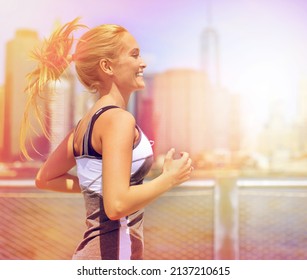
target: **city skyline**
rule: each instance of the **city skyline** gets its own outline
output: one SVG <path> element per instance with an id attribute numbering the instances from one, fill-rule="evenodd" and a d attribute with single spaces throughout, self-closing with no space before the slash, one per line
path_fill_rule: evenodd
<path id="1" fill-rule="evenodd" d="M 148 65 L 144 72 L 145 89 L 132 94 L 127 110 L 134 114 L 136 122 L 150 141 L 154 154 L 154 163 L 146 179 L 151 180 L 162 173 L 166 150 L 172 147 L 176 149 L 175 158 L 179 157 L 181 151 L 187 151 L 194 162 L 191 180 L 167 191 L 155 204 L 146 206 L 145 241 L 144 259 L 195 260 L 307 260 L 306 218 L 307 194 L 307 32 L 307 0 L 180 0 L 176 1 L 98 0 L 77 3 L 72 0 L 12 0 L 1 4 L 0 21 L 5 28 L 0 35 L 0 205 L 5 211 L 0 227 L 2 234 L 0 259 L 25 260 L 70 259 L 84 229 L 84 219 L 80 219 L 84 203 L 81 194 L 66 194 L 35 188 L 35 180 L 39 169 L 50 153 L 67 133 L 90 109 L 99 96 L 86 91 L 68 69 L 61 81 L 46 85 L 46 97 L 53 97 L 47 102 L 39 100 L 52 141 L 48 141 L 37 128 L 38 134 L 29 134 L 38 153 L 31 146 L 29 151 L 34 160 L 24 160 L 19 155 L 19 121 L 25 106 L 25 74 L 30 72 L 33 62 L 27 59 L 26 53 L 52 31 L 57 24 L 65 23 L 81 15 L 81 22 L 91 27 L 103 23 L 117 23 L 123 25 L 135 36 L 141 47 L 141 54 Z M 283 268 L 284 275 L 302 274 L 299 267 Z M 272 276 L 282 275 L 277 267 L 270 267 Z M 246 277 L 250 277 L 250 267 L 246 267 Z M 202 272 L 214 274 L 216 268 Z M 76 174 L 75 166 L 70 173 Z"/>
<path id="2" fill-rule="evenodd" d="M 222 12 L 217 8 L 223 4 L 225 9 L 226 2 L 219 0 L 213 3 L 219 5 L 209 6 L 207 1 L 202 7 L 206 9 L 209 14 L 209 20 L 204 20 L 204 26 L 198 26 L 200 33 L 196 35 L 195 30 L 191 29 L 182 31 L 182 35 L 189 35 L 187 31 L 191 31 L 193 38 L 197 38 L 197 40 L 186 40 L 187 48 L 179 48 L 170 55 L 175 59 L 178 50 L 187 54 L 188 59 L 193 57 L 190 53 L 190 42 L 197 43 L 199 54 L 194 53 L 194 60 L 195 64 L 185 65 L 185 59 L 179 62 L 183 64 L 169 64 L 170 62 L 166 60 L 164 65 L 164 60 L 157 65 L 154 53 L 157 59 L 158 54 L 162 56 L 169 52 L 163 52 L 162 48 L 157 44 L 150 47 L 149 46 L 152 39 L 148 41 L 144 40 L 143 35 L 139 33 L 139 29 L 135 26 L 133 21 L 128 21 L 126 25 L 131 26 L 127 28 L 137 37 L 143 51 L 141 56 L 145 56 L 148 66 L 144 75 L 156 75 L 166 73 L 172 70 L 201 70 L 203 65 L 201 50 L 205 41 L 201 34 L 214 34 L 213 46 L 216 44 L 216 51 L 213 51 L 213 55 L 209 54 L 210 50 L 206 51 L 210 58 L 214 60 L 213 56 L 217 55 L 216 64 L 216 68 L 218 75 L 218 84 L 211 80 L 212 86 L 218 86 L 220 92 L 226 91 L 237 96 L 243 110 L 242 114 L 244 121 L 243 125 L 246 129 L 245 138 L 241 139 L 242 143 L 246 142 L 246 136 L 254 139 L 253 141 L 257 142 L 256 138 L 270 122 L 272 103 L 280 103 L 279 109 L 285 122 L 291 125 L 297 121 L 303 109 L 297 110 L 300 96 L 299 85 L 301 80 L 306 79 L 307 75 L 304 75 L 304 65 L 307 64 L 304 60 L 299 64 L 295 64 L 295 67 L 289 68 L 289 64 L 284 64 L 284 60 L 280 61 L 277 59 L 280 54 L 286 54 L 285 49 L 293 50 L 289 47 L 296 45 L 288 39 L 296 37 L 294 35 L 288 38 L 289 32 L 284 36 L 290 43 L 286 45 L 286 41 L 280 41 L 280 32 L 276 28 L 277 41 L 271 40 L 261 42 L 259 51 L 254 45 L 254 54 L 259 61 L 248 60 L 250 68 L 244 69 L 240 75 L 245 78 L 241 80 L 241 87 L 245 82 L 245 90 L 239 90 L 240 86 L 235 80 L 231 83 L 226 83 L 227 75 L 225 75 L 225 50 L 232 45 L 225 44 L 224 38 L 226 34 L 219 22 L 216 25 L 215 18 L 216 11 Z M 258 30 L 265 37 L 271 33 L 263 29 L 264 26 L 262 22 L 257 30 L 254 25 L 253 31 Z M 236 32 L 227 34 L 233 36 L 231 43 L 238 43 L 237 48 L 245 46 L 235 37 Z M 247 37 L 242 38 L 243 42 L 252 39 L 255 43 L 257 37 L 257 33 Z M 301 53 L 288 52 L 293 55 L 293 61 L 288 56 L 284 59 L 289 59 L 294 63 Z M 34 32 L 43 36 L 40 32 L 40 28 L 34 29 L 25 28 L 14 31 L 27 30 Z M 178 41 L 179 37 L 174 36 L 174 40 L 168 40 L 164 42 L 180 45 Z M 217 111 L 220 111 L 222 103 L 230 101 L 224 100 L 222 94 L 218 102 L 220 104 Z M 180 17 L 182 8 L 185 1 L 182 1 L 178 7 L 178 17 Z M 258 7 L 259 12 L 261 5 L 258 6 L 254 3 L 250 2 L 249 9 Z M 168 32 L 160 32 L 161 39 L 166 40 L 165 35 Z M 277 47 L 276 42 L 284 42 L 285 46 L 280 45 L 280 49 Z M 288 32 L 296 25 L 292 22 L 289 26 Z M 239 65 L 243 63 L 244 59 L 240 59 L 236 56 Z M 59 22 L 59 18 L 52 23 L 52 28 Z M 170 27 L 179 20 L 170 21 Z M 246 59 L 246 53 L 242 52 L 242 57 Z M 211 35 L 206 39 L 209 43 Z M 157 38 L 154 32 L 152 38 Z M 200 5 L 196 0 L 193 3 Z M 164 7 L 170 9 L 170 5 Z M 280 11 L 286 9 L 283 6 Z M 166 12 L 162 12 L 162 18 Z M 236 70 L 235 64 L 232 69 Z M 239 18 L 239 22 L 244 19 Z M 271 59 L 267 59 L 269 54 Z M 130 1 L 124 1 L 125 4 Z M 114 7 L 113 4 L 108 7 Z M 154 63 L 148 63 L 150 60 Z M 241 0 L 236 1 L 238 4 Z M 301 42 L 304 42 L 304 37 Z M 285 74 L 292 72 L 292 74 Z"/>
<path id="3" fill-rule="evenodd" d="M 126 26 L 135 36 L 140 44 L 143 56 L 148 64 L 146 72 L 153 73 L 182 68 L 197 69 L 201 67 L 200 49 L 202 32 L 209 26 L 215 29 L 219 37 L 220 57 L 220 71 L 221 85 L 231 91 L 239 94 L 243 97 L 248 113 L 250 105 L 256 106 L 260 109 L 252 115 L 247 115 L 251 124 L 262 125 L 267 121 L 269 104 L 273 99 L 280 99 L 285 105 L 284 112 L 289 120 L 293 120 L 296 114 L 298 89 L 299 80 L 306 76 L 307 56 L 304 51 L 307 45 L 306 19 L 307 5 L 304 1 L 271 1 L 246 1 L 242 0 L 228 1 L 222 0 L 210 1 L 184 0 L 173 3 L 166 3 L 159 1 L 152 3 L 140 1 L 122 1 L 116 0 L 111 3 L 104 1 L 92 1 L 90 6 L 86 3 L 75 4 L 72 0 L 56 1 L 45 0 L 38 3 L 32 0 L 28 0 L 21 3 L 14 1 L 4 4 L 0 12 L 0 18 L 5 21 L 6 30 L 0 36 L 0 85 L 4 84 L 4 49 L 6 42 L 13 38 L 17 29 L 24 28 L 36 30 L 42 38 L 48 36 L 53 28 L 56 20 L 64 23 L 71 20 L 77 16 L 81 16 L 83 22 L 91 27 L 105 22 L 114 22 Z"/>

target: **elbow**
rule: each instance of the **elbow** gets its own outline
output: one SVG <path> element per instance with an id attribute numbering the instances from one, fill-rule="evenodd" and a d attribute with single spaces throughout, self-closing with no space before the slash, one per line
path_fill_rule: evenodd
<path id="1" fill-rule="evenodd" d="M 35 184 L 36 188 L 43 190 L 44 190 L 48 189 L 46 188 L 47 184 L 45 180 L 44 180 L 39 176 L 38 175 L 35 179 Z"/>
<path id="2" fill-rule="evenodd" d="M 119 202 L 112 203 L 108 207 L 106 204 L 105 211 L 105 212 L 107 216 L 110 220 L 119 220 L 121 218 L 126 216 L 123 207 L 123 203 Z"/>
<path id="3" fill-rule="evenodd" d="M 35 184 L 36 188 L 43 190 L 47 190 L 48 189 L 47 185 L 48 187 L 48 181 L 46 177 L 46 172 L 44 172 L 44 168 L 42 167 L 38 172 L 35 179 Z"/>
<path id="4" fill-rule="evenodd" d="M 120 215 L 119 215 L 115 213 L 114 214 L 112 213 L 108 214 L 107 213 L 108 218 L 113 221 L 118 220 L 121 218 Z"/>

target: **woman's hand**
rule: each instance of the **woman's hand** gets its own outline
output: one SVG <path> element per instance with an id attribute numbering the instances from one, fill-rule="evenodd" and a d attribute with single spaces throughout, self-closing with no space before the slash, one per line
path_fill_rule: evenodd
<path id="1" fill-rule="evenodd" d="M 191 173 L 193 170 L 192 161 L 188 153 L 184 152 L 181 153 L 181 157 L 178 159 L 174 159 L 175 149 L 173 148 L 167 152 L 164 162 L 163 168 L 163 172 L 162 173 L 171 177 L 173 186 L 179 185 L 180 184 L 190 179 Z"/>

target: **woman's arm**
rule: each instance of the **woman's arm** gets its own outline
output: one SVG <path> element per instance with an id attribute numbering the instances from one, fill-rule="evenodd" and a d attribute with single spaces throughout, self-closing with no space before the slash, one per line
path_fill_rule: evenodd
<path id="1" fill-rule="evenodd" d="M 46 162 L 43 164 L 38 173 L 35 181 L 36 185 L 39 189 L 55 191 L 60 192 L 65 192 L 76 193 L 80 192 L 79 182 L 77 177 L 73 175 L 68 173 L 70 169 L 76 165 L 73 153 L 73 131 L 71 131 L 56 149 L 48 158 Z"/>
<path id="2" fill-rule="evenodd" d="M 101 134 L 103 157 L 103 192 L 105 209 L 106 213 L 110 219 L 118 219 L 128 215 L 142 208 L 147 205 L 156 198 L 173 187 L 182 183 L 190 178 L 191 166 L 191 161 L 187 153 L 182 153 L 182 158 L 175 160 L 173 159 L 174 151 L 173 149 L 168 152 L 165 161 L 162 174 L 150 182 L 135 186 L 129 186 L 132 158 L 132 150 L 135 134 L 135 120 L 128 112 L 117 110 L 113 110 L 112 114 L 107 118 L 102 118 L 104 122 L 108 119 L 108 123 L 104 123 L 104 127 L 108 129 L 100 129 Z"/>

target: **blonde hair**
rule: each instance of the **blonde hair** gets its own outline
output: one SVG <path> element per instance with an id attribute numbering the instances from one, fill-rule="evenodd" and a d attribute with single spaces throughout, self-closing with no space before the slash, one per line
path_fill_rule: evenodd
<path id="1" fill-rule="evenodd" d="M 80 81 L 83 85 L 91 91 L 96 92 L 102 86 L 102 82 L 98 75 L 97 67 L 99 67 L 99 63 L 102 58 L 106 58 L 110 60 L 115 60 L 119 52 L 122 45 L 121 39 L 123 35 L 127 30 L 120 26 L 112 24 L 103 24 L 105 25 L 98 26 L 90 30 L 83 35 L 80 39 L 77 44 L 76 49 L 74 56 L 75 67 Z"/>
<path id="2" fill-rule="evenodd" d="M 78 23 L 79 17 L 72 21 L 59 28 L 52 33 L 49 39 L 45 40 L 40 48 L 33 51 L 31 56 L 37 63 L 37 68 L 27 75 L 28 85 L 25 91 L 28 95 L 28 99 L 26 104 L 20 132 L 20 148 L 23 155 L 28 159 L 30 159 L 26 146 L 26 139 L 30 130 L 37 134 L 38 133 L 31 124 L 29 120 L 29 114 L 33 113 L 44 135 L 50 140 L 45 114 L 39 105 L 39 100 L 48 101 L 48 97 L 45 90 L 48 83 L 60 80 L 61 76 L 73 60 L 75 63 L 75 68 L 79 79 L 82 84 L 92 92 L 96 92 L 101 88 L 102 84 L 101 78 L 99 78 L 98 71 L 99 63 L 102 58 L 106 58 L 112 60 L 116 59 L 122 43 L 120 39 L 127 30 L 119 25 L 109 24 L 101 25 L 89 30 L 78 40 L 74 54 L 70 54 L 74 41 L 73 32 L 81 27 L 88 27 Z M 35 148 L 31 140 L 31 147 Z"/>

